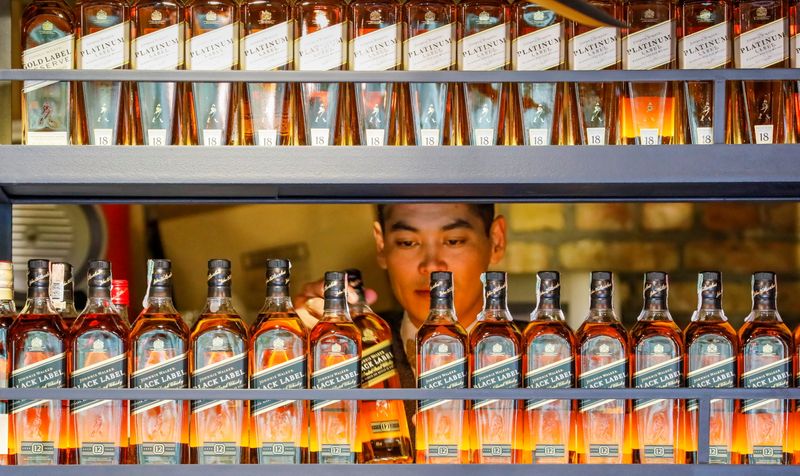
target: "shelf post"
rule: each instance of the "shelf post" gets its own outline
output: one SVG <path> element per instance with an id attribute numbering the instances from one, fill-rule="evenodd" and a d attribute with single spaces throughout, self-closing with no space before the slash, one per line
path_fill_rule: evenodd
<path id="1" fill-rule="evenodd" d="M 12 204 L 8 202 L 0 202 L 0 260 L 9 261 L 12 259 Z"/>
<path id="2" fill-rule="evenodd" d="M 697 464 L 709 464 L 710 442 L 710 427 L 711 405 L 711 400 L 708 396 L 698 399 L 698 411 L 697 416 L 698 420 L 697 431 L 698 431 L 697 438 Z"/>
<path id="3" fill-rule="evenodd" d="M 713 144 L 725 144 L 726 139 L 725 134 L 725 127 L 727 123 L 726 118 L 726 81 L 718 79 L 713 82 Z"/>

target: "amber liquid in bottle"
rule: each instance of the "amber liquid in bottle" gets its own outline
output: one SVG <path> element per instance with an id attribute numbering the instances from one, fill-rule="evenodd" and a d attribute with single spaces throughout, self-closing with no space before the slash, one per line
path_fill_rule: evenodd
<path id="1" fill-rule="evenodd" d="M 76 57 L 78 69 L 127 69 L 129 61 L 129 17 L 130 9 L 128 3 L 120 0 L 81 0 L 76 7 L 76 16 L 78 20 Z M 83 81 L 77 92 L 80 115 L 80 143 L 94 145 L 116 145 L 125 143 L 124 118 L 128 92 L 128 84 L 117 81 Z"/>
<path id="2" fill-rule="evenodd" d="M 629 348 L 627 332 L 615 315 L 612 305 L 612 275 L 608 272 L 593 272 L 591 283 L 591 302 L 589 314 L 576 333 L 578 382 L 579 388 L 624 388 L 628 386 L 628 360 Z M 629 403 L 624 400 L 612 399 L 580 400 L 578 415 L 578 460 L 580 464 L 594 463 L 611 464 L 630 463 L 631 457 L 626 440 L 626 425 Z"/>
<path id="3" fill-rule="evenodd" d="M 62 388 L 67 386 L 67 331 L 61 318 L 52 305 L 48 296 L 49 278 L 49 262 L 45 260 L 30 260 L 28 266 L 28 298 L 24 308 L 8 329 L 8 342 L 10 366 L 10 388 Z M 66 464 L 69 458 L 68 429 L 69 402 L 49 400 L 17 400 L 10 402 L 9 463 L 19 465 L 47 465 Z"/>
<path id="4" fill-rule="evenodd" d="M 738 338 L 732 326 L 728 322 L 721 305 L 722 289 L 721 276 L 719 272 L 702 272 L 698 279 L 698 308 L 692 316 L 692 320 L 684 331 L 684 339 L 687 351 L 684 363 L 684 372 L 687 388 L 735 388 L 737 384 L 736 360 L 738 352 Z M 709 441 L 710 446 L 709 459 L 710 464 L 738 464 L 739 456 L 734 447 L 734 418 L 738 408 L 738 401 L 730 400 L 716 400 L 711 402 L 711 415 Z M 698 402 L 690 399 L 686 404 L 686 411 L 682 429 L 684 433 L 682 446 L 686 453 L 686 464 L 697 463 L 698 441 Z"/>
<path id="5" fill-rule="evenodd" d="M 343 4 L 335 0 L 305 0 L 296 3 L 294 7 L 295 29 L 295 69 L 304 71 L 344 70 L 347 60 L 347 26 Z M 302 111 L 301 144 L 316 146 L 339 145 L 345 143 L 341 114 L 340 87 L 339 83 L 303 83 L 300 87 L 297 110 Z"/>
<path id="6" fill-rule="evenodd" d="M 349 314 L 346 297 L 347 288 L 345 273 L 329 272 L 325 276 L 325 304 L 323 316 L 312 329 L 309 337 L 311 389 L 338 388 L 359 388 L 361 384 L 361 371 L 360 364 L 362 349 L 360 333 Z M 311 402 L 310 447 L 310 463 L 327 464 L 347 464 L 361 462 L 362 441 L 359 426 L 361 402 L 353 400 L 317 400 Z"/>
<path id="7" fill-rule="evenodd" d="M 167 0 L 138 0 L 134 3 L 131 13 L 132 28 L 131 67 L 138 70 L 169 70 L 182 69 L 184 62 L 184 38 L 183 7 L 178 3 Z M 134 116 L 133 121 L 133 143 L 143 145 L 160 146 L 180 144 L 180 129 L 179 125 L 180 97 L 177 93 L 177 84 L 172 82 L 138 82 L 133 89 Z"/>
<path id="8" fill-rule="evenodd" d="M 362 344 L 362 355 L 361 366 L 362 388 L 401 388 L 400 378 L 394 364 L 392 331 L 387 322 L 373 312 L 366 302 L 360 270 L 350 269 L 347 273 L 348 282 L 356 294 L 357 301 L 350 304 L 350 311 L 353 321 L 361 332 Z M 411 443 L 403 401 L 399 400 L 370 400 L 362 402 L 361 434 L 363 435 L 363 462 L 368 463 L 411 463 L 413 459 Z"/>
<path id="9" fill-rule="evenodd" d="M 753 308 L 739 331 L 739 347 L 738 364 L 741 388 L 790 388 L 793 379 L 792 362 L 794 355 L 794 344 L 791 333 L 782 320 L 776 306 L 776 279 L 774 273 L 761 272 L 753 274 Z M 740 421 L 738 428 L 737 443 L 743 464 L 791 464 L 793 457 L 789 444 L 789 418 L 794 402 L 787 400 L 748 399 L 741 402 Z"/>
<path id="10" fill-rule="evenodd" d="M 679 10 L 671 0 L 627 0 L 623 6 L 623 18 L 630 25 L 623 35 L 622 46 L 622 69 L 636 70 L 673 69 L 676 65 L 676 16 Z M 672 82 L 650 82 L 646 83 L 628 82 L 623 85 L 620 108 L 621 137 L 623 144 L 651 145 L 680 143 L 678 88 L 677 84 Z"/>
<path id="11" fill-rule="evenodd" d="M 504 0 L 466 0 L 458 5 L 459 26 L 460 30 L 458 48 L 459 70 L 468 71 L 484 71 L 505 70 L 510 62 L 510 7 Z M 503 145 L 507 143 L 506 132 L 506 110 L 510 87 L 505 83 L 464 83 L 463 88 L 463 101 L 466 123 L 459 123 L 460 143 L 481 146 Z"/>
<path id="12" fill-rule="evenodd" d="M 267 297 L 252 331 L 249 347 L 251 388 L 308 389 L 307 356 L 307 331 L 292 305 L 289 292 L 290 266 L 288 260 L 268 260 L 266 279 Z M 296 400 L 251 400 L 251 464 L 299 464 L 308 462 L 308 402 Z"/>
<path id="13" fill-rule="evenodd" d="M 128 326 L 111 302 L 111 264 L 106 261 L 90 262 L 88 274 L 89 294 L 86 307 L 74 324 L 71 340 L 70 388 L 128 388 Z M 109 465 L 126 463 L 128 459 L 128 400 L 71 400 L 70 409 L 74 432 L 76 460 L 77 464 L 94 465 L 98 464 Z"/>
<path id="14" fill-rule="evenodd" d="M 149 278 L 148 301 L 131 329 L 129 344 L 131 350 L 130 363 L 131 388 L 165 388 L 176 389 L 189 387 L 188 357 L 189 345 L 189 329 L 172 303 L 171 290 L 171 266 L 169 260 L 150 260 L 148 264 Z M 189 464 L 189 401 L 174 400 L 146 401 L 131 401 L 130 430 L 131 464 Z M 168 370 L 168 374 L 163 379 L 159 377 Z"/>
<path id="15" fill-rule="evenodd" d="M 17 315 L 14 299 L 13 284 L 13 270 L 12 263 L 8 261 L 0 261 L 0 388 L 9 388 L 9 359 L 8 336 L 8 329 Z M 8 433 L 8 401 L 0 401 L 0 412 L 2 425 L 0 425 L 0 429 L 4 434 Z M 0 446 L 0 465 L 9 465 L 8 444 L 7 439 L 5 445 Z"/>
<path id="16" fill-rule="evenodd" d="M 630 333 L 631 349 L 630 364 L 634 388 L 678 388 L 683 386 L 682 358 L 684 353 L 683 338 L 680 330 L 673 320 L 667 306 L 668 298 L 668 276 L 661 272 L 647 272 L 644 279 L 644 307 Z M 679 444 L 679 431 L 683 406 L 682 401 L 662 399 L 640 399 L 634 401 L 631 433 L 633 437 L 633 462 L 639 464 L 684 464 L 683 450 Z"/>
<path id="17" fill-rule="evenodd" d="M 788 53 L 785 48 L 786 41 L 788 8 L 784 0 L 741 0 L 735 3 L 734 12 L 734 67 L 739 68 L 783 68 L 788 66 Z M 741 81 L 737 86 L 737 115 L 736 119 L 743 143 L 760 144 L 777 144 L 784 143 L 787 137 L 787 118 L 785 112 L 785 83 L 780 81 Z M 728 108 L 733 108 L 729 100 Z"/>
<path id="18" fill-rule="evenodd" d="M 575 336 L 566 322 L 560 306 L 560 281 L 558 272 L 545 271 L 537 273 L 537 306 L 531 315 L 531 321 L 523 333 L 523 363 L 525 388 L 573 388 L 575 384 Z M 574 441 L 575 435 L 575 413 L 577 401 L 533 399 L 525 401 L 525 463 L 561 464 L 574 463 L 576 456 Z"/>
<path id="19" fill-rule="evenodd" d="M 192 328 L 190 339 L 191 352 L 189 365 L 192 388 L 213 389 L 244 389 L 248 387 L 247 371 L 248 367 L 247 356 L 248 328 L 231 303 L 231 263 L 227 260 L 210 260 L 208 268 L 208 297 L 205 308 Z M 247 464 L 249 456 L 248 401 L 236 400 L 193 400 L 191 404 L 190 443 L 190 463 L 195 464 Z"/>
<path id="20" fill-rule="evenodd" d="M 417 388 L 465 389 L 469 387 L 468 372 L 468 336 L 455 314 L 452 276 L 451 272 L 432 272 L 431 276 L 430 293 L 431 301 L 429 315 L 418 331 L 416 339 L 416 364 Z M 468 421 L 469 402 L 461 400 L 421 400 L 417 402 L 416 425 L 416 464 L 466 464 L 470 462 L 469 430 Z"/>
<path id="21" fill-rule="evenodd" d="M 411 71 L 443 71 L 455 68 L 456 62 L 456 8 L 454 4 L 445 0 L 418 0 L 405 2 L 403 6 L 406 31 L 404 37 L 404 69 Z M 437 146 L 450 144 L 454 139 L 454 120 L 455 114 L 453 98 L 454 90 L 452 83 L 411 83 L 399 85 L 403 104 L 400 111 L 403 123 L 403 141 L 399 145 Z"/>
<path id="22" fill-rule="evenodd" d="M 789 53 L 790 61 L 790 67 L 795 68 L 800 68 L 800 3 L 796 2 L 791 2 L 790 9 L 790 23 L 789 27 L 790 35 L 790 49 Z M 794 127 L 794 138 L 793 143 L 800 143 L 800 81 L 797 80 L 790 83 L 791 93 L 791 104 L 787 112 L 793 123 Z M 800 440 L 797 445 L 800 453 Z"/>

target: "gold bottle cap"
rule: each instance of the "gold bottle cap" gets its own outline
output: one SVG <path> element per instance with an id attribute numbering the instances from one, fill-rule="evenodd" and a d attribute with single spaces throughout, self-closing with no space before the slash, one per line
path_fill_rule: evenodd
<path id="1" fill-rule="evenodd" d="M 13 283 L 14 279 L 13 274 L 13 267 L 11 262 L 5 261 L 0 261 L 0 300 L 8 300 L 13 299 Z"/>

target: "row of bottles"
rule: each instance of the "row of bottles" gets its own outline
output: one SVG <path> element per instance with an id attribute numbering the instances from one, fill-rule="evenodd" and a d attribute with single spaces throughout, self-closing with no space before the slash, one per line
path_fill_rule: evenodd
<path id="1" fill-rule="evenodd" d="M 798 7 L 783 0 L 704 1 L 630 0 L 589 0 L 590 4 L 629 24 L 629 28 L 590 27 L 569 21 L 545 7 L 523 0 L 464 0 L 457 5 L 447 0 L 356 0 L 346 3 L 333 0 L 266 1 L 190 0 L 186 5 L 170 0 L 93 0 L 81 1 L 73 11 L 61 0 L 34 0 L 23 13 L 22 62 L 25 69 L 53 69 L 230 70 L 367 71 L 514 70 L 697 69 L 798 67 Z M 725 117 L 715 118 L 712 82 L 540 83 L 409 83 L 257 83 L 81 82 L 26 81 L 23 90 L 23 143 L 30 144 L 264 145 L 404 145 L 711 144 L 714 120 L 724 122 L 727 143 L 792 143 L 800 136 L 800 81 L 748 81 L 727 83 Z"/>

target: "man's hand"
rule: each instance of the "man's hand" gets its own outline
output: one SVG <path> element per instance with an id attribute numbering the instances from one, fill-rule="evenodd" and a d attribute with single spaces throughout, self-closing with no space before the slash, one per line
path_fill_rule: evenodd
<path id="1" fill-rule="evenodd" d="M 293 298 L 293 303 L 296 311 L 307 328 L 311 329 L 322 316 L 324 305 L 324 296 L 323 292 L 324 284 L 324 280 L 319 280 L 302 285 L 300 293 Z M 375 290 L 368 288 L 363 288 L 368 306 L 374 304 L 377 300 L 378 296 Z M 348 301 L 351 305 L 357 302 L 357 296 L 352 287 L 348 286 Z"/>

